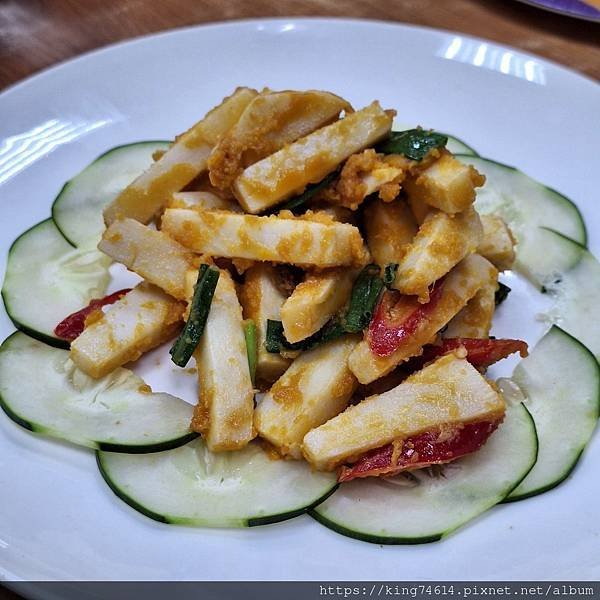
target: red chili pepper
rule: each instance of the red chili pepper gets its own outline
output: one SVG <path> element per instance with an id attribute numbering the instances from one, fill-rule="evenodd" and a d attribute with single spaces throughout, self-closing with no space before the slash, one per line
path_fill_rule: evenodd
<path id="1" fill-rule="evenodd" d="M 131 290 L 129 289 L 122 289 L 101 299 L 92 299 L 88 305 L 80 310 L 68 316 L 55 327 L 54 332 L 57 336 L 70 342 L 77 338 L 83 331 L 85 327 L 85 322 L 87 317 L 96 310 L 100 310 L 104 306 L 109 305 L 114 303 Z"/>
<path id="2" fill-rule="evenodd" d="M 503 359 L 518 351 L 523 358 L 528 355 L 528 347 L 527 343 L 521 340 L 511 339 L 486 339 L 464 338 L 448 338 L 442 340 L 441 345 L 431 345 L 425 346 L 422 356 L 417 358 L 423 364 L 463 346 L 467 353 L 466 359 L 474 366 L 485 368 Z"/>
<path id="3" fill-rule="evenodd" d="M 384 357 L 390 355 L 414 334 L 422 322 L 426 320 L 436 306 L 441 296 L 443 288 L 443 278 L 436 282 L 430 292 L 429 302 L 420 304 L 415 296 L 400 296 L 398 292 L 386 290 L 382 296 L 376 308 L 368 329 L 367 338 L 371 351 L 378 356 Z"/>
<path id="4" fill-rule="evenodd" d="M 366 453 L 351 466 L 342 466 L 338 478 L 339 482 L 349 481 L 356 478 L 385 475 L 389 476 L 397 474 L 404 470 L 421 468 L 434 464 L 446 463 L 473 452 L 482 447 L 501 422 L 501 418 L 494 421 L 483 421 L 448 427 L 439 428 L 403 440 L 395 457 L 393 444 L 389 444 Z"/>

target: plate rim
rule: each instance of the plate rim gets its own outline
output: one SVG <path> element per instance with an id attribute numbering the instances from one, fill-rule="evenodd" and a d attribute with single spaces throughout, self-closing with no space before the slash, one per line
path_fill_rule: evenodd
<path id="1" fill-rule="evenodd" d="M 314 25 L 318 26 L 331 25 L 339 26 L 344 24 L 371 27 L 404 30 L 416 30 L 426 34 L 437 34 L 461 36 L 471 41 L 490 44 L 505 51 L 515 52 L 529 59 L 537 60 L 542 64 L 558 70 L 564 75 L 573 76 L 600 88 L 600 82 L 581 72 L 553 60 L 492 39 L 468 34 L 460 31 L 396 21 L 387 21 L 380 19 L 350 18 L 342 17 L 301 16 L 303 17 L 272 17 L 232 19 L 165 29 L 108 43 L 52 64 L 21 79 L 0 90 L 0 103 L 8 96 L 20 92 L 22 87 L 32 84 L 37 80 L 52 76 L 56 71 L 93 58 L 97 55 L 119 51 L 124 47 L 142 44 L 152 39 L 190 33 L 195 30 L 230 28 L 280 23 Z"/>
<path id="2" fill-rule="evenodd" d="M 79 68 L 89 59 L 94 59 L 96 55 L 115 51 L 120 52 L 123 46 L 146 43 L 152 38 L 158 38 L 205 29 L 232 28 L 243 26 L 250 26 L 262 24 L 297 23 L 310 27 L 315 24 L 319 26 L 333 24 L 340 27 L 345 24 L 381 27 L 388 29 L 407 30 L 422 32 L 428 35 L 458 35 L 472 41 L 488 43 L 498 48 L 509 49 L 525 57 L 530 57 L 536 60 L 552 69 L 558 69 L 563 75 L 572 75 L 596 85 L 591 88 L 596 94 L 600 89 L 600 84 L 594 80 L 581 73 L 570 68 L 552 61 L 491 40 L 448 30 L 418 25 L 369 19 L 360 19 L 309 17 L 276 17 L 274 18 L 244 19 L 223 21 L 207 24 L 200 24 L 165 30 L 135 37 L 102 46 L 76 56 L 66 59 L 39 71 L 19 81 L 0 92 L 0 105 L 5 97 L 13 93 L 21 93 L 21 88 L 31 84 L 35 85 L 38 79 L 54 76 L 54 72 L 73 63 L 78 63 Z M 20 578 L 10 571 L 2 567 L 0 571 L 0 580 L 9 581 L 6 576 L 10 577 L 15 581 L 28 581 Z M 254 34 L 262 33 L 255 29 Z"/>

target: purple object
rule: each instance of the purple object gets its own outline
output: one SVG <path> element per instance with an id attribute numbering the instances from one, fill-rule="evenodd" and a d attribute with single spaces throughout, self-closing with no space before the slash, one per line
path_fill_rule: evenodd
<path id="1" fill-rule="evenodd" d="M 600 10 L 582 0 L 521 0 L 521 1 L 534 6 L 573 17 L 593 21 L 600 22 Z"/>

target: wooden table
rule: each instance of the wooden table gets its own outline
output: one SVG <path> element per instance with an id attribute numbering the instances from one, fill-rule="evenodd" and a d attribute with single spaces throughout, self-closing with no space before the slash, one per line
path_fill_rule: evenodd
<path id="1" fill-rule="evenodd" d="M 230 19 L 275 16 L 333 16 L 377 19 L 416 24 L 453 30 L 486 38 L 516 47 L 556 61 L 596 79 L 600 79 L 600 25 L 552 14 L 513 0 L 0 0 L 0 89 L 55 63 L 95 48 L 121 40 L 175 27 Z"/>

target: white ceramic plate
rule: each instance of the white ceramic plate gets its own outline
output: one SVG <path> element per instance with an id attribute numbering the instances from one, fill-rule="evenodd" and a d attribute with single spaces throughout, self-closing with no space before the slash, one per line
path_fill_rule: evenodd
<path id="1" fill-rule="evenodd" d="M 452 33 L 372 22 L 288 19 L 231 23 L 170 32 L 114 46 L 65 63 L 20 84 L 0 95 L 0 277 L 9 243 L 27 227 L 49 216 L 51 201 L 64 182 L 109 147 L 136 140 L 169 138 L 187 127 L 237 85 L 329 89 L 362 106 L 377 97 L 385 107 L 398 108 L 398 121 L 419 123 L 457 134 L 485 155 L 512 164 L 573 198 L 580 206 L 588 223 L 591 250 L 600 250 L 599 212 L 594 181 L 598 173 L 597 122 L 600 93 L 598 85 L 557 65 L 491 43 Z M 412 547 L 383 547 L 344 538 L 304 516 L 283 524 L 245 530 L 212 530 L 165 526 L 141 516 L 115 497 L 97 473 L 93 453 L 33 436 L 0 414 L 0 575 L 5 578 L 42 579 L 330 579 L 542 579 L 598 578 L 600 528 L 600 435 L 596 437 L 572 478 L 555 491 L 526 502 L 498 507 L 441 543 Z M 523 283 L 511 297 L 511 321 L 500 325 L 503 332 L 535 341 L 543 329 L 532 317 L 539 308 L 529 287 Z M 0 309 L 0 332 L 3 338 L 14 329 L 4 311 Z"/>

